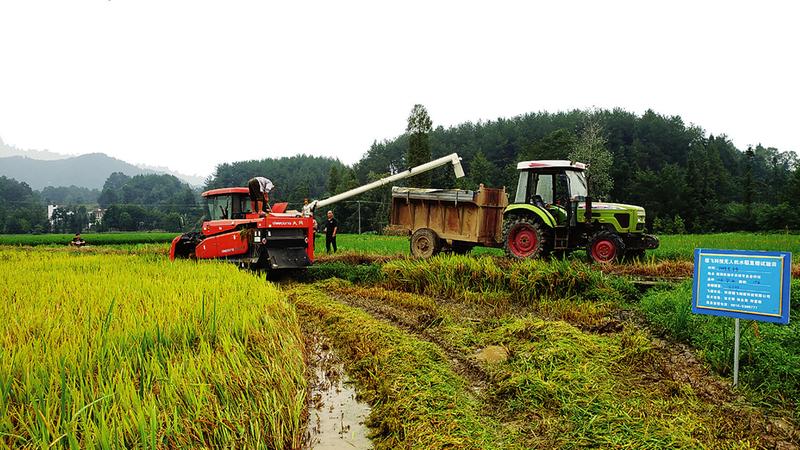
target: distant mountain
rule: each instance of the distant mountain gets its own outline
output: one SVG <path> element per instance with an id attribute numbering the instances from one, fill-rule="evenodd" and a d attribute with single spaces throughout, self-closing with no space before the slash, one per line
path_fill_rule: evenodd
<path id="1" fill-rule="evenodd" d="M 0 137 L 0 158 L 15 156 L 21 156 L 39 160 L 55 160 L 68 158 L 72 156 L 48 151 L 46 150 L 25 150 L 14 147 L 7 144 Z"/>
<path id="2" fill-rule="evenodd" d="M 107 177 L 113 172 L 122 172 L 130 176 L 141 174 L 170 174 L 195 187 L 203 186 L 205 180 L 202 176 L 187 175 L 173 171 L 168 168 L 144 165 L 134 165 L 101 153 L 88 154 L 76 156 L 57 153 L 44 150 L 25 150 L 6 144 L 0 137 L 0 176 L 6 176 L 28 183 L 34 190 L 39 190 L 46 186 L 75 186 L 101 190 Z"/>
<path id="3" fill-rule="evenodd" d="M 92 189 L 102 189 L 104 183 L 112 172 L 121 172 L 131 176 L 155 172 L 140 168 L 128 163 L 101 153 L 89 154 L 48 161 L 19 156 L 13 156 L 0 158 L 0 175 L 26 182 L 33 190 L 40 190 L 47 186 L 68 186 L 72 185 Z"/>
<path id="4" fill-rule="evenodd" d="M 162 174 L 172 175 L 187 183 L 193 187 L 199 187 L 204 185 L 205 181 L 205 177 L 194 175 L 189 175 L 177 172 L 163 166 L 154 166 L 141 164 L 137 164 L 138 167 L 144 170 Z"/>

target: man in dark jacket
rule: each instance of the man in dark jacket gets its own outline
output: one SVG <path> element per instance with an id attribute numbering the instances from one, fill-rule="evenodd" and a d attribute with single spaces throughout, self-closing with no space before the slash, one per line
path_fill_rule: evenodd
<path id="1" fill-rule="evenodd" d="M 326 230 L 326 252 L 330 253 L 332 245 L 333 251 L 335 254 L 337 250 L 336 236 L 338 229 L 338 221 L 334 217 L 333 211 L 327 211 Z"/>

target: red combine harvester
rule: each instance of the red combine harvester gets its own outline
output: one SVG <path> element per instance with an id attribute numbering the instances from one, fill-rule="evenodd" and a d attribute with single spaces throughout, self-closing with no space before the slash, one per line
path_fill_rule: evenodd
<path id="1" fill-rule="evenodd" d="M 170 250 L 170 258 L 224 259 L 248 268 L 274 270 L 304 268 L 312 264 L 314 257 L 314 222 L 313 213 L 316 207 L 323 207 L 399 180 L 448 164 L 453 164 L 456 177 L 465 176 L 458 155 L 455 153 L 323 200 L 316 200 L 304 205 L 302 211 L 286 210 L 287 203 L 276 203 L 264 217 L 251 210 L 248 187 L 237 187 L 209 190 L 202 194 L 206 201 L 205 221 L 200 232 L 189 232 L 174 238 Z"/>

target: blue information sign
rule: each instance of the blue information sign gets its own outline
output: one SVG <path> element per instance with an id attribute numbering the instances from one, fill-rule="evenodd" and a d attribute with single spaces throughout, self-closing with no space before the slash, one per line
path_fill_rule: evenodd
<path id="1" fill-rule="evenodd" d="M 705 314 L 780 323 L 785 324 L 789 323 L 791 266 L 791 252 L 774 252 L 729 250 L 695 249 L 694 258 L 694 275 L 692 313 Z"/>

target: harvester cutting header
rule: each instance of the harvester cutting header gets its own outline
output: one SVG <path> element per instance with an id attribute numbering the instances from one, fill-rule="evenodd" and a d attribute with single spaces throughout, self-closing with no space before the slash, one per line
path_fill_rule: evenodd
<path id="1" fill-rule="evenodd" d="M 200 232 L 189 232 L 175 238 L 171 243 L 170 258 L 226 259 L 246 267 L 269 270 L 303 268 L 312 264 L 314 257 L 314 210 L 352 197 L 371 190 L 452 163 L 456 178 L 464 177 L 459 156 L 455 153 L 441 158 L 325 199 L 312 201 L 304 205 L 301 211 L 287 209 L 287 203 L 276 203 L 265 216 L 252 210 L 248 187 L 235 187 L 210 190 L 202 194 L 206 202 L 205 221 Z"/>

